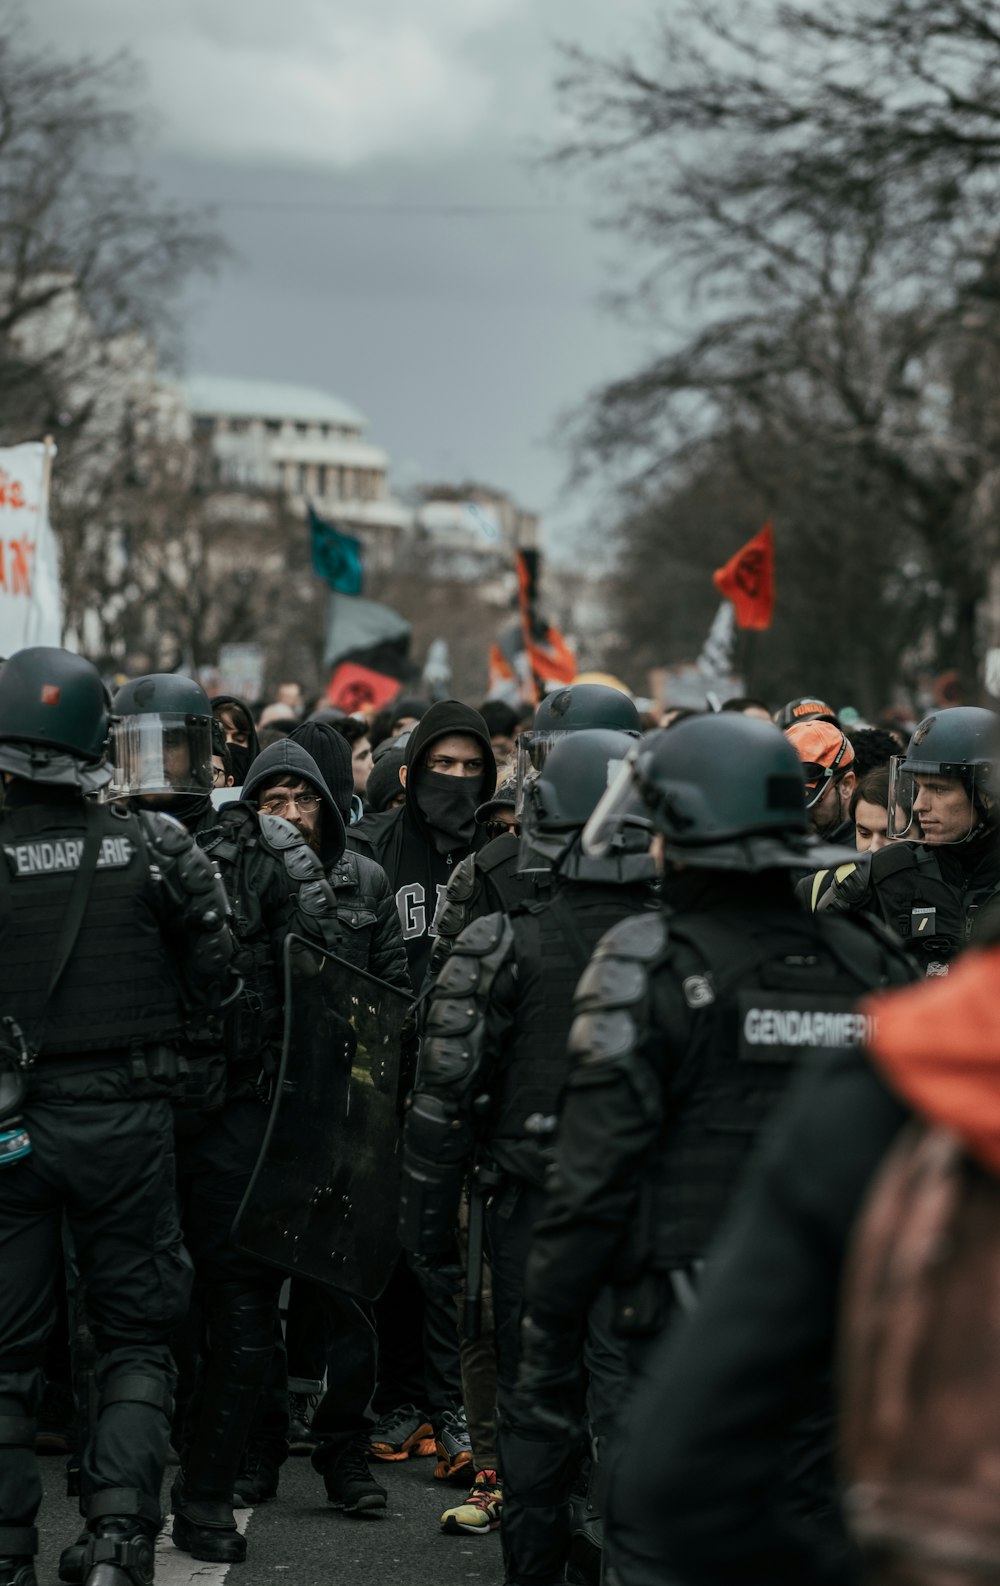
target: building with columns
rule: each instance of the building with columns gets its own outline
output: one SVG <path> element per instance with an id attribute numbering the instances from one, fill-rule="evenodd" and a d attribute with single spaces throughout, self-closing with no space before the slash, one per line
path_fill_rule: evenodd
<path id="1" fill-rule="evenodd" d="M 273 381 L 219 376 L 195 375 L 178 383 L 177 392 L 190 417 L 193 436 L 204 448 L 209 487 L 223 494 L 261 491 L 278 492 L 304 514 L 307 499 L 323 515 L 362 537 L 372 568 L 391 566 L 402 533 L 410 529 L 413 512 L 392 496 L 388 478 L 389 458 L 384 450 L 365 439 L 367 421 L 357 409 L 336 394 L 317 388 Z"/>

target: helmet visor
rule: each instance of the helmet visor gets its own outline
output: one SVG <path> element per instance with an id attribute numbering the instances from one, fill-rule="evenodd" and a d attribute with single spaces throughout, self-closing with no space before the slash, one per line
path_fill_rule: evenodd
<path id="1" fill-rule="evenodd" d="M 890 763 L 887 834 L 891 839 L 923 842 L 932 847 L 965 842 L 991 818 L 994 805 L 992 768 L 985 765 L 961 766 L 949 766 L 948 770 L 916 769 L 901 757 L 894 757 Z"/>
<path id="2" fill-rule="evenodd" d="M 556 742 L 566 735 L 566 728 L 540 731 L 529 731 L 519 734 L 516 743 L 516 768 L 515 813 L 519 821 L 523 815 L 526 791 L 541 771 Z"/>
<path id="3" fill-rule="evenodd" d="M 640 796 L 635 779 L 635 765 L 639 746 L 623 760 L 609 761 L 607 789 L 595 807 L 583 830 L 582 845 L 585 854 L 593 858 L 604 858 L 615 849 L 623 845 L 626 829 L 640 827 L 651 836 L 653 828 L 648 809 Z"/>
<path id="4" fill-rule="evenodd" d="M 213 786 L 211 719 L 198 716 L 167 714 L 124 715 L 113 721 L 111 740 L 114 774 L 111 787 L 111 796 L 132 796 L 144 794 L 210 794 Z"/>

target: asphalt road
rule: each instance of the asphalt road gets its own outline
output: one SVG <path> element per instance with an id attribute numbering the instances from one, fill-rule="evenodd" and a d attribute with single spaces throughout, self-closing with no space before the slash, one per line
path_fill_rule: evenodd
<path id="1" fill-rule="evenodd" d="M 245 1519 L 249 1556 L 243 1565 L 220 1566 L 198 1563 L 173 1547 L 167 1534 L 160 1538 L 156 1577 L 159 1586 L 283 1586 L 418 1586 L 500 1586 L 503 1581 L 499 1534 L 450 1536 L 439 1531 L 439 1514 L 461 1495 L 461 1490 L 433 1481 L 433 1458 L 373 1467 L 389 1492 L 388 1508 L 381 1516 L 353 1519 L 329 1508 L 321 1480 L 306 1457 L 291 1457 L 283 1467 L 277 1499 L 254 1510 L 237 1512 L 242 1527 Z M 62 1548 L 78 1534 L 80 1523 L 76 1502 L 63 1496 L 63 1459 L 49 1456 L 41 1461 L 46 1494 L 39 1520 L 40 1554 L 36 1567 L 40 1586 L 57 1586 L 58 1557 Z M 176 1469 L 168 1466 L 167 1489 Z"/>

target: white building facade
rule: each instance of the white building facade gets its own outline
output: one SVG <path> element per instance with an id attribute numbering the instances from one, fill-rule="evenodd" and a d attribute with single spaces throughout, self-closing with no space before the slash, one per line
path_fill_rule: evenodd
<path id="1" fill-rule="evenodd" d="M 373 566 L 390 566 L 401 534 L 412 526 L 412 511 L 392 497 L 388 477 L 389 461 L 386 451 L 364 439 L 368 421 L 341 397 L 318 388 L 271 381 L 197 375 L 179 383 L 177 391 L 190 417 L 193 436 L 205 445 L 212 465 L 211 487 L 222 493 L 265 490 L 280 493 L 303 513 L 307 502 L 345 529 L 360 533 Z"/>

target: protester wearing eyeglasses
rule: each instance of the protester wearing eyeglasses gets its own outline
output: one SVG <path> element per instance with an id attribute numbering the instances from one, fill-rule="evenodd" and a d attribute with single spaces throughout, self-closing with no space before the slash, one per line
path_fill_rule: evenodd
<path id="1" fill-rule="evenodd" d="M 371 1422 L 367 1407 L 376 1390 L 377 1358 L 374 1324 L 369 1307 L 344 1295 L 322 1292 L 294 1278 L 289 1301 L 287 1353 L 278 1345 L 267 1392 L 250 1437 L 235 1491 L 250 1507 L 275 1496 L 279 1467 L 289 1446 L 312 1449 L 313 1467 L 322 1475 L 329 1500 L 348 1514 L 367 1514 L 386 1507 L 387 1490 L 370 1475 L 364 1456 Z M 279 816 L 297 829 L 320 860 L 335 898 L 340 932 L 337 956 L 407 992 L 411 989 L 396 904 L 384 872 L 374 860 L 344 849 L 344 826 L 354 793 L 350 745 L 331 726 L 307 721 L 294 734 L 266 747 L 249 768 L 242 798 L 260 813 Z"/>
<path id="2" fill-rule="evenodd" d="M 851 798 L 856 784 L 854 765 L 855 751 L 848 736 L 832 721 L 815 719 L 793 723 L 784 733 L 796 750 L 803 765 L 807 790 L 806 798 L 810 821 L 814 833 L 828 843 L 855 850 L 855 824 L 850 813 Z"/>

